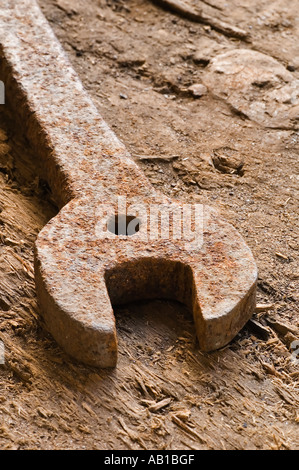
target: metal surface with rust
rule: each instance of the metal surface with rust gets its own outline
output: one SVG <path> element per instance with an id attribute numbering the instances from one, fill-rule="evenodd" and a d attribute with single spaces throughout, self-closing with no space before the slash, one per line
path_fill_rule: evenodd
<path id="1" fill-rule="evenodd" d="M 86 92 L 36 3 L 32 0 L 2 0 L 0 14 L 0 79 L 5 81 L 7 100 L 19 117 L 35 152 L 37 161 L 42 166 L 61 211 L 42 230 L 36 241 L 35 260 L 36 285 L 39 302 L 47 327 L 60 345 L 72 356 L 88 364 L 104 367 L 115 366 L 117 359 L 117 337 L 112 305 L 138 299 L 169 298 L 185 303 L 192 309 L 200 348 L 209 351 L 225 346 L 244 325 L 254 311 L 257 275 L 257 268 L 250 250 L 242 238 L 232 226 L 220 218 L 216 211 L 207 206 L 202 206 L 203 244 L 196 249 L 187 250 L 185 240 L 168 238 L 150 239 L 150 228 L 145 219 L 140 216 L 140 230 L 131 236 L 111 234 L 107 237 L 102 237 L 98 229 L 103 217 L 102 204 L 110 204 L 111 215 L 117 212 L 118 196 L 126 197 L 127 203 L 148 208 L 158 204 L 162 207 L 182 210 L 182 204 L 156 192 L 120 142 L 103 120 Z M 176 229 L 170 218 L 170 232 Z"/>

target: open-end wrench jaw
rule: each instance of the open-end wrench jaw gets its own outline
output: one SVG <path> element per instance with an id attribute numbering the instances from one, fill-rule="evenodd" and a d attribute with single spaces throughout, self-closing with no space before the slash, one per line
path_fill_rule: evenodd
<path id="1" fill-rule="evenodd" d="M 216 211 L 207 206 L 202 206 L 202 240 L 198 247 L 192 246 L 182 238 L 177 240 L 163 239 L 149 240 L 151 227 L 147 227 L 147 237 L 143 232 L 143 217 L 138 218 L 139 231 L 132 235 L 110 234 L 106 237 L 98 231 L 96 213 L 101 201 L 73 200 L 40 232 L 36 244 L 36 285 L 42 312 L 49 330 L 66 351 L 74 357 L 88 364 L 106 367 L 115 366 L 117 357 L 117 342 L 115 321 L 112 305 L 153 298 L 172 299 L 184 303 L 192 310 L 200 349 L 207 351 L 215 350 L 227 344 L 245 324 L 254 311 L 257 274 L 256 265 L 249 249 L 242 238 L 232 226 L 221 219 Z M 184 209 L 178 202 L 176 207 Z"/>

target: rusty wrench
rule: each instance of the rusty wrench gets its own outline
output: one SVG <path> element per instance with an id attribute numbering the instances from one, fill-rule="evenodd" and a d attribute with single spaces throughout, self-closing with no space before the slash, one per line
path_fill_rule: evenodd
<path id="1" fill-rule="evenodd" d="M 155 191 L 122 144 L 103 120 L 82 85 L 45 18 L 34 0 L 2 0 L 0 14 L 1 78 L 5 83 L 8 101 L 18 115 L 35 152 L 36 158 L 41 161 L 50 186 L 60 207 L 60 212 L 43 229 L 37 237 L 35 249 L 35 274 L 37 295 L 46 326 L 60 345 L 72 356 L 88 364 L 104 367 L 115 366 L 117 359 L 117 337 L 112 304 L 147 298 L 171 298 L 187 304 L 192 310 L 200 349 L 207 351 L 217 349 L 227 344 L 245 324 L 254 311 L 257 276 L 257 269 L 251 251 L 236 230 L 208 206 L 197 206 L 203 242 L 190 247 L 182 237 L 152 237 L 150 224 L 146 220 L 146 209 L 158 206 L 163 209 L 173 208 L 172 214 L 183 214 L 184 205 Z M 120 198 L 138 211 L 138 225 L 131 234 L 109 229 L 109 222 L 131 222 L 137 219 L 118 208 Z M 168 218 L 170 233 L 176 233 L 178 225 L 173 215 Z M 108 231 L 101 230 L 103 219 L 107 222 Z M 199 221 L 192 217 L 192 228 Z M 158 219 L 158 229 L 164 220 Z"/>

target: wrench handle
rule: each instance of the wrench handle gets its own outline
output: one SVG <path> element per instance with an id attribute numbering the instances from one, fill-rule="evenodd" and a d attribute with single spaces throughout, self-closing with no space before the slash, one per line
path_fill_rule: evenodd
<path id="1" fill-rule="evenodd" d="M 3 0 L 0 11 L 0 77 L 5 83 L 7 94 L 13 108 L 17 113 L 32 145 L 40 166 L 60 207 L 76 196 L 96 197 L 98 193 L 102 199 L 109 200 L 118 194 L 131 195 L 153 194 L 154 190 L 142 172 L 133 161 L 126 149 L 99 114 L 97 109 L 85 90 L 78 76 L 71 66 L 66 55 L 35 0 Z"/>

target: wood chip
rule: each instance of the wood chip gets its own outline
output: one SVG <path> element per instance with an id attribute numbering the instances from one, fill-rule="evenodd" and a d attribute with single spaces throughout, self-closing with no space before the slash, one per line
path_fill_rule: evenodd
<path id="1" fill-rule="evenodd" d="M 155 2 L 163 7 L 173 11 L 186 18 L 192 21 L 202 23 L 208 25 L 212 28 L 221 33 L 227 36 L 245 40 L 249 40 L 249 33 L 246 31 L 235 26 L 222 21 L 203 12 L 202 8 L 198 9 L 193 7 L 183 0 L 154 0 Z"/>
<path id="2" fill-rule="evenodd" d="M 136 158 L 142 161 L 145 160 L 166 161 L 170 161 L 179 158 L 179 156 L 177 155 L 137 155 Z"/>
<path id="3" fill-rule="evenodd" d="M 271 334 L 271 333 L 270 329 L 264 326 L 259 322 L 257 320 L 251 319 L 250 319 L 247 324 L 250 329 L 257 335 L 261 337 L 263 339 L 268 339 Z"/>
<path id="4" fill-rule="evenodd" d="M 277 377 L 278 377 L 282 378 L 281 374 L 278 372 L 272 364 L 269 364 L 261 361 L 261 363 L 264 369 L 268 374 L 273 375 Z"/>
<path id="5" fill-rule="evenodd" d="M 197 439 L 203 444 L 207 443 L 206 442 L 202 437 L 185 423 L 175 414 L 173 414 L 172 417 L 172 421 L 182 429 L 186 432 L 193 437 Z"/>
<path id="6" fill-rule="evenodd" d="M 176 412 L 176 416 L 181 420 L 185 422 L 187 422 L 189 419 L 191 415 L 191 412 L 188 410 L 180 410 Z"/>
<path id="7" fill-rule="evenodd" d="M 277 320 L 273 320 L 268 318 L 266 320 L 270 327 L 272 328 L 279 333 L 284 336 L 285 335 L 289 332 L 295 335 L 298 334 L 298 328 L 295 327 L 286 323 L 283 323 Z"/>
<path id="8" fill-rule="evenodd" d="M 42 417 L 45 418 L 49 418 L 49 417 L 53 416 L 53 415 L 52 411 L 44 409 L 45 408 L 39 407 L 37 409 L 38 414 Z"/>
<path id="9" fill-rule="evenodd" d="M 172 399 L 170 398 L 166 398 L 148 407 L 149 411 L 154 412 L 156 412 L 167 406 L 171 403 Z"/>
<path id="10" fill-rule="evenodd" d="M 269 311 L 270 310 L 274 309 L 275 305 L 271 303 L 265 304 L 260 303 L 258 304 L 257 304 L 255 309 L 256 313 Z"/>
<path id="11" fill-rule="evenodd" d="M 275 252 L 275 255 L 280 258 L 287 260 L 289 259 L 288 256 L 285 255 L 279 252 Z"/>

